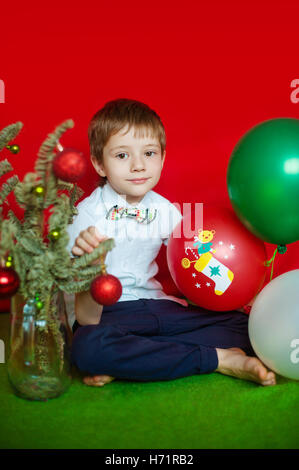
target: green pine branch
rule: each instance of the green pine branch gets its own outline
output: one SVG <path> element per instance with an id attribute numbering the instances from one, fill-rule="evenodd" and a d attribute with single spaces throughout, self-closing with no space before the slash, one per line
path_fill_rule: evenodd
<path id="1" fill-rule="evenodd" d="M 2 186 L 0 190 L 0 205 L 7 201 L 6 200 L 7 196 L 12 192 L 18 183 L 19 181 L 18 177 L 15 175 L 14 175 L 5 182 Z"/>
<path id="2" fill-rule="evenodd" d="M 0 151 L 2 151 L 19 133 L 23 126 L 23 122 L 16 122 L 16 123 L 9 125 L 0 131 Z"/>
<path id="3" fill-rule="evenodd" d="M 0 228 L 1 232 L 0 253 L 2 259 L 9 253 L 13 259 L 13 266 L 20 278 L 20 287 L 19 291 L 26 299 L 33 298 L 38 294 L 42 302 L 47 303 L 49 296 L 59 289 L 69 293 L 79 292 L 88 289 L 94 277 L 102 272 L 102 265 L 92 265 L 93 261 L 114 248 L 114 239 L 109 239 L 104 241 L 92 252 L 75 259 L 71 257 L 67 247 L 69 240 L 66 226 L 72 222 L 73 218 L 77 213 L 76 202 L 83 195 L 83 190 L 75 184 L 62 181 L 57 179 L 52 169 L 52 164 L 58 142 L 64 132 L 74 126 L 73 120 L 67 120 L 59 126 L 48 136 L 40 147 L 35 165 L 35 172 L 28 172 L 21 183 L 16 176 L 10 178 L 4 183 L 0 191 Z M 14 192 L 16 202 L 24 211 L 23 219 L 19 220 L 10 209 L 6 219 L 2 220 L 2 206 L 10 191 Z M 20 122 L 7 127 L 0 132 L 0 146 L 5 147 L 17 134 L 22 126 Z M 0 163 L 0 177 L 13 169 L 6 160 Z M 45 212 L 48 207 L 49 213 L 46 237 L 44 232 Z M 39 319 L 48 314 L 46 308 L 39 311 Z M 52 237 L 55 230 L 58 235 L 56 238 Z M 41 193 L 36 191 L 38 187 L 42 189 Z"/>
<path id="4" fill-rule="evenodd" d="M 55 151 L 58 142 L 61 137 L 66 130 L 71 129 L 74 125 L 73 120 L 67 120 L 57 127 L 52 134 L 48 134 L 48 136 L 42 144 L 38 152 L 38 158 L 35 164 L 35 171 L 40 178 L 42 185 L 46 185 L 47 174 L 49 170 L 49 166 L 52 162 L 56 154 Z"/>
<path id="5" fill-rule="evenodd" d="M 5 255 L 12 243 L 13 238 L 10 238 L 10 234 L 14 232 L 14 227 L 10 228 L 7 224 L 3 219 L 3 204 L 7 202 L 7 198 L 10 193 L 15 189 L 19 182 L 18 178 L 16 175 L 9 178 L 2 186 L 0 190 L 0 256 L 1 264 L 3 263 L 3 259 Z M 9 125 L 0 131 L 0 152 L 18 135 L 21 130 L 23 126 L 23 122 L 16 122 L 16 123 Z M 13 170 L 13 168 L 9 161 L 6 159 L 0 162 L 0 178 L 4 175 Z"/>
<path id="6" fill-rule="evenodd" d="M 0 164 L 0 177 L 1 177 L 8 172 L 13 170 L 13 168 L 10 163 L 6 158 L 5 160 L 1 161 Z"/>

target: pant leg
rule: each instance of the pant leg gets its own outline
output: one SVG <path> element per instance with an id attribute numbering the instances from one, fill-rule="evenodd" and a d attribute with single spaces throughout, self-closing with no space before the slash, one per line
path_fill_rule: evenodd
<path id="1" fill-rule="evenodd" d="M 161 334 L 159 322 L 155 314 L 148 309 L 149 299 L 135 301 L 128 301 L 115 304 L 108 309 L 104 307 L 101 320 L 99 325 L 89 325 L 78 328 L 74 335 L 71 353 L 71 360 L 80 370 L 93 375 L 100 374 L 105 374 L 124 379 L 144 381 L 161 380 L 169 380 L 190 375 L 206 373 L 214 371 L 218 365 L 218 356 L 215 348 L 198 344 L 185 344 L 174 341 L 171 337 L 162 341 L 157 341 L 151 338 Z M 158 300 L 154 302 L 162 302 Z"/>
<path id="2" fill-rule="evenodd" d="M 182 311 L 183 317 L 179 318 L 172 313 L 172 318 L 166 317 L 164 308 L 162 316 L 158 315 L 158 320 L 160 324 L 160 328 L 161 334 L 150 338 L 156 341 L 167 341 L 171 340 L 176 342 L 197 345 L 201 344 L 212 347 L 225 348 L 238 347 L 245 351 L 249 356 L 257 356 L 251 345 L 248 333 L 248 315 L 241 312 L 235 311 L 220 313 L 208 311 L 204 313 L 196 308 L 188 308 L 182 307 Z M 76 320 L 73 326 L 73 334 L 81 326 Z M 208 314 L 208 323 L 204 322 Z M 199 318 L 198 315 L 201 315 L 199 323 Z"/>
<path id="3" fill-rule="evenodd" d="M 188 344 L 197 344 L 224 349 L 234 347 L 238 347 L 251 356 L 256 356 L 250 341 L 248 331 L 248 315 L 238 311 L 221 312 L 211 311 L 198 306 L 189 305 L 185 307 L 178 303 L 170 300 L 161 300 L 157 304 L 155 300 L 149 300 L 148 306 L 150 311 L 154 312 L 159 322 L 161 335 L 152 337 L 152 338 L 158 341 L 173 340 L 177 342 Z"/>
<path id="4" fill-rule="evenodd" d="M 72 331 L 73 335 L 74 335 L 77 329 L 83 326 L 79 324 L 77 320 L 76 319 L 72 327 Z"/>

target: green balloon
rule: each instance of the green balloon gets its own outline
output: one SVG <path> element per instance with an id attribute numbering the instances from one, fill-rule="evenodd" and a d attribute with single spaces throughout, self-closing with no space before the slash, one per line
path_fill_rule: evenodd
<path id="1" fill-rule="evenodd" d="M 261 239 L 267 242 L 280 245 L 285 245 L 299 240 L 299 120 L 290 118 L 279 118 L 269 120 L 261 123 L 249 130 L 239 141 L 233 151 L 229 161 L 227 172 L 227 186 L 230 200 L 237 215 L 245 226 L 254 234 Z"/>

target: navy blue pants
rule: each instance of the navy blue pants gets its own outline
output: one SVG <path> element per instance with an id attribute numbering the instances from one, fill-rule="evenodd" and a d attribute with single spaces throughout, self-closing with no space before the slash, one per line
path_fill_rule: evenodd
<path id="1" fill-rule="evenodd" d="M 98 325 L 80 326 L 76 320 L 73 326 L 73 340 L 71 350 L 71 361 L 80 370 L 90 375 L 106 374 L 121 379 L 141 381 L 169 380 L 191 375 L 213 372 L 218 367 L 218 356 L 215 348 L 225 348 L 238 347 L 244 350 L 248 355 L 256 356 L 251 346 L 248 334 L 248 315 L 237 311 L 221 312 L 209 311 L 197 306 L 190 305 L 186 307 L 172 300 L 140 299 L 139 300 L 118 302 L 110 306 L 104 306 L 101 319 Z"/>

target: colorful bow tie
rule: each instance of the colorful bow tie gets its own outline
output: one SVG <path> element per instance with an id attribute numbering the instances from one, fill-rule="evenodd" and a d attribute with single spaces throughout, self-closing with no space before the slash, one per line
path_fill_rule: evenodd
<path id="1" fill-rule="evenodd" d="M 146 209 L 141 208 L 141 209 L 135 207 L 131 208 L 119 207 L 118 205 L 114 205 L 108 212 L 105 219 L 112 220 L 119 220 L 120 218 L 127 217 L 134 218 L 137 222 L 142 223 L 148 224 L 154 220 L 157 214 L 157 209 L 150 209 L 146 208 Z"/>

